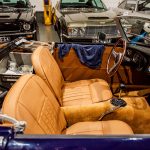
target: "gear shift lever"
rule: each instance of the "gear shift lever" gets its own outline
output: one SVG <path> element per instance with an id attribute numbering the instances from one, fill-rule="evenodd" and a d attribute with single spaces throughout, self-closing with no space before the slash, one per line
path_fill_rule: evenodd
<path id="1" fill-rule="evenodd" d="M 109 114 L 122 107 L 125 107 L 127 104 L 123 99 L 113 98 L 112 99 L 110 102 L 114 107 L 113 107 L 109 110 L 105 112 L 100 116 L 98 120 L 100 121 L 105 115 Z"/>

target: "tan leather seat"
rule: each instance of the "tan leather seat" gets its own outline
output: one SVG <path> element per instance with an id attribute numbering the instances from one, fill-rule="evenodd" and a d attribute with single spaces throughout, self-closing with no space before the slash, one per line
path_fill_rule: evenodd
<path id="1" fill-rule="evenodd" d="M 67 122 L 65 119 L 64 115 L 55 97 L 46 84 L 41 78 L 35 75 L 27 75 L 23 76 L 16 82 L 8 93 L 4 101 L 2 109 L 2 113 L 8 115 L 17 119 L 18 120 L 26 121 L 27 122 L 27 126 L 25 132 L 27 134 L 96 134 L 100 135 L 115 134 L 133 134 L 132 130 L 131 129 L 126 123 L 119 121 L 108 121 L 84 122 L 80 122 L 73 125 L 68 128 L 66 128 Z"/>
<path id="2" fill-rule="evenodd" d="M 96 103 L 112 98 L 112 94 L 110 90 L 109 86 L 107 82 L 101 79 L 97 79 L 85 80 L 69 83 L 65 83 L 61 72 L 59 67 L 53 57 L 50 53 L 48 48 L 44 47 L 41 46 L 34 51 L 32 55 L 32 63 L 35 71 L 37 75 L 41 77 L 46 82 L 49 87 L 53 92 L 61 105 L 62 106 L 63 106 L 84 105 Z"/>

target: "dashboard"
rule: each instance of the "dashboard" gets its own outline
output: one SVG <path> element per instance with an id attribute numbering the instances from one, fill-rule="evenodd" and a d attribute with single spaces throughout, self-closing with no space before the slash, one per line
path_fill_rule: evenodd
<path id="1" fill-rule="evenodd" d="M 149 53 L 150 55 L 149 51 L 150 53 L 150 48 L 147 48 L 146 46 L 146 48 L 142 46 L 137 46 L 129 45 L 127 48 L 125 56 L 123 62 L 125 65 L 129 65 L 130 66 L 138 71 L 143 71 L 148 73 L 149 75 L 150 73 L 150 57 Z"/>

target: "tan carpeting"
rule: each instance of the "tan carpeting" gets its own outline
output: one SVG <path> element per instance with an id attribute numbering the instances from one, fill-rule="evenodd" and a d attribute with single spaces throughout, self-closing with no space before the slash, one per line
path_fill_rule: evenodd
<path id="1" fill-rule="evenodd" d="M 123 99 L 127 102 L 127 106 L 120 108 L 114 112 L 105 116 L 102 120 L 121 120 L 129 124 L 133 130 L 135 134 L 146 134 L 150 133 L 150 109 L 149 105 L 144 97 L 123 97 Z M 108 110 L 113 107 L 110 103 L 110 101 L 105 101 L 107 102 L 103 102 L 95 104 L 84 106 L 74 106 L 66 107 L 62 108 L 65 114 L 65 116 L 68 122 L 68 126 L 69 126 L 77 122 L 84 121 L 89 121 L 87 120 L 93 121 L 98 120 L 98 119 L 102 113 L 106 112 Z"/>

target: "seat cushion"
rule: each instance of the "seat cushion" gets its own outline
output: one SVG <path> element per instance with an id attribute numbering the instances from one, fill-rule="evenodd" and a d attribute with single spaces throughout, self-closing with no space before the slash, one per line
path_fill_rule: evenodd
<path id="1" fill-rule="evenodd" d="M 66 129 L 66 134 L 71 135 L 69 134 L 74 135 L 80 134 L 85 135 L 83 134 L 90 135 L 112 135 L 110 134 L 114 135 L 118 134 L 119 135 L 129 134 L 133 134 L 133 132 L 131 128 L 125 123 L 121 121 L 114 120 L 112 121 L 104 121 L 88 122 L 81 122 L 77 123 Z"/>
<path id="2" fill-rule="evenodd" d="M 84 105 L 96 103 L 107 100 L 111 98 L 112 98 L 112 94 L 108 84 L 107 82 L 101 79 L 92 79 L 90 80 L 83 80 L 70 83 L 65 83 L 65 84 L 62 91 L 63 92 L 62 96 L 63 106 L 81 105 Z"/>

